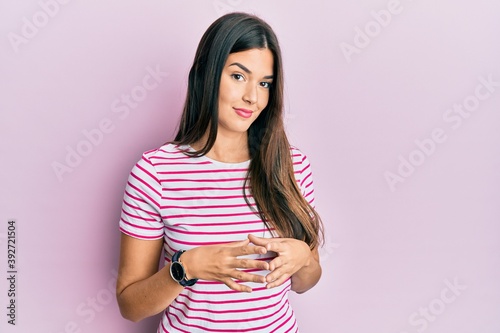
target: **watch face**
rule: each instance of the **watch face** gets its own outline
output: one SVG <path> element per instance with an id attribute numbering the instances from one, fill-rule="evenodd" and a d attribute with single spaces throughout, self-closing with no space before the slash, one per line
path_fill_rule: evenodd
<path id="1" fill-rule="evenodd" d="M 171 265 L 171 269 L 170 269 L 173 279 L 177 281 L 180 281 L 184 279 L 184 270 L 182 265 L 178 262 L 173 262 Z"/>

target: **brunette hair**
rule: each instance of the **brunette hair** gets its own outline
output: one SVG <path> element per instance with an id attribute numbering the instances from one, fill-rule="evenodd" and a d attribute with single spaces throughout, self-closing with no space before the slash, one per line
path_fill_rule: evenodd
<path id="1" fill-rule="evenodd" d="M 204 147 L 196 152 L 184 152 L 191 156 L 203 156 L 211 150 L 216 139 L 218 126 L 218 107 L 219 89 L 222 71 L 229 54 L 256 48 L 267 48 L 273 53 L 273 82 L 270 87 L 269 103 L 248 129 L 248 144 L 251 161 L 243 188 L 243 194 L 246 202 L 251 207 L 245 188 L 248 182 L 258 210 L 253 209 L 264 222 L 269 230 L 275 229 L 280 237 L 294 238 L 305 241 L 313 249 L 323 242 L 323 227 L 320 217 L 313 207 L 305 200 L 295 179 L 289 141 L 286 136 L 283 119 L 283 74 L 281 53 L 277 38 L 271 27 L 261 19 L 253 15 L 244 13 L 230 13 L 219 18 L 210 26 L 200 40 L 193 63 L 189 73 L 187 96 L 177 134 L 171 144 L 186 145 L 198 142 L 208 130 L 208 138 Z"/>

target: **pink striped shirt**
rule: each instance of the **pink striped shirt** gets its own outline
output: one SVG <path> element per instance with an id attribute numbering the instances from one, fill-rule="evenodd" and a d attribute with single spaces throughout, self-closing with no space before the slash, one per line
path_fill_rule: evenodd
<path id="1" fill-rule="evenodd" d="M 250 161 L 239 163 L 225 163 L 213 160 L 205 156 L 194 158 L 183 154 L 181 149 L 194 151 L 192 147 L 167 144 L 159 148 L 145 152 L 132 169 L 126 185 L 119 228 L 123 233 L 136 238 L 148 240 L 164 238 L 164 264 L 168 264 L 174 252 L 181 249 L 187 250 L 194 247 L 245 240 L 250 233 L 260 237 L 273 237 L 262 221 L 247 205 L 243 196 L 243 184 Z M 200 280 L 192 287 L 186 287 L 163 313 L 158 332 L 216 332 L 220 333 L 243 332 L 299 332 L 296 318 L 288 300 L 291 283 L 290 278 L 283 285 L 267 290 L 264 284 L 246 283 L 254 289 L 250 294 L 233 291 L 220 282 Z M 314 206 L 314 194 L 311 168 L 307 157 L 292 145 L 291 152 L 295 176 L 304 197 Z M 270 260 L 270 254 L 249 256 L 263 260 Z M 268 271 L 251 270 L 255 274 L 267 275 Z M 250 202 L 255 208 L 254 199 L 248 194 Z"/>

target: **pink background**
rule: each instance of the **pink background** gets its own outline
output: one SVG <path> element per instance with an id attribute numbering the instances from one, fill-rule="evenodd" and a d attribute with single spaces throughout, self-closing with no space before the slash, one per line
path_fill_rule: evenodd
<path id="1" fill-rule="evenodd" d="M 119 247 L 118 221 L 126 178 L 143 151 L 158 147 L 173 136 L 185 95 L 188 71 L 199 39 L 211 22 L 227 11 L 248 11 L 259 15 L 271 24 L 281 41 L 286 76 L 287 128 L 291 142 L 307 154 L 314 168 L 317 207 L 326 225 L 327 245 L 321 250 L 323 278 L 315 288 L 303 295 L 291 295 L 302 332 L 361 332 L 414 333 L 419 332 L 500 333 L 500 42 L 500 2 L 488 1 L 426 0 L 344 1 L 261 1 L 239 0 L 197 1 L 117 1 L 97 2 L 41 0 L 0 2 L 0 157 L 0 244 L 2 276 L 6 275 L 6 236 L 8 219 L 17 219 L 17 265 L 18 269 L 17 326 L 7 325 L 7 279 L 0 278 L 0 332 L 155 332 L 158 317 L 135 324 L 121 318 L 112 292 Z M 52 164 L 64 163 L 69 149 L 79 149 L 88 154 L 58 178 Z M 126 108 L 120 96 L 133 93 L 138 103 Z M 148 77 L 148 69 L 163 72 L 156 85 Z M 94 133 L 94 142 L 90 147 L 84 132 Z M 108 122 L 99 136 L 95 130 L 101 122 Z M 386 176 L 389 172 L 396 181 L 391 188 Z M 34 22 L 38 31 L 26 27 Z M 144 78 L 151 89 L 142 88 Z M 486 87 L 481 80 L 494 81 Z"/>

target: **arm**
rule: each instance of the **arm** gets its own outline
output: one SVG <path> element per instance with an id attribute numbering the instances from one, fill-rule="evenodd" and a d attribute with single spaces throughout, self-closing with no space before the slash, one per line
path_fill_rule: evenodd
<path id="1" fill-rule="evenodd" d="M 121 237 L 120 256 L 116 292 L 117 301 L 123 317 L 135 322 L 163 311 L 182 290 L 181 286 L 170 277 L 169 265 L 158 271 L 158 267 L 163 245 L 163 226 L 160 207 L 162 186 L 149 154 L 144 154 L 131 170 L 124 193 L 120 223 Z M 128 235 L 136 234 L 137 238 Z"/>
<path id="2" fill-rule="evenodd" d="M 310 252 L 310 257 L 307 264 L 302 267 L 299 271 L 292 275 L 292 285 L 291 289 L 297 293 L 301 294 L 305 292 L 310 289 L 316 285 L 320 278 L 322 273 L 322 269 L 319 262 L 319 256 L 318 249 L 316 248 Z"/>
<path id="3" fill-rule="evenodd" d="M 156 314 L 164 310 L 183 289 L 179 284 L 170 277 L 169 264 L 158 271 L 158 266 L 163 244 L 163 239 L 153 240 L 140 240 L 126 235 L 122 233 L 121 242 L 120 259 L 116 293 L 117 299 L 121 314 L 125 318 L 135 322 Z"/>
<path id="4" fill-rule="evenodd" d="M 120 263 L 117 284 L 116 295 L 121 314 L 125 318 L 135 322 L 156 314 L 167 308 L 183 289 L 170 275 L 170 265 L 166 265 L 158 271 L 158 265 L 164 239 L 152 240 L 141 240 L 122 234 L 121 245 Z M 251 288 L 245 285 L 236 282 L 232 279 L 249 282 L 265 283 L 263 276 L 242 272 L 236 268 L 268 270 L 268 263 L 263 261 L 237 258 L 239 256 L 254 254 L 266 254 L 266 249 L 260 246 L 249 245 L 249 239 L 238 242 L 198 247 L 187 251 L 183 254 L 181 259 L 189 279 L 196 278 L 223 282 L 231 289 L 244 292 L 251 292 Z"/>
<path id="5" fill-rule="evenodd" d="M 308 259 L 302 268 L 292 275 L 292 290 L 298 293 L 302 293 L 313 287 L 320 279 L 322 272 L 319 259 L 318 246 L 311 250 L 308 248 L 309 257 Z M 300 175 L 300 186 L 303 196 L 314 209 L 314 186 L 313 181 L 312 168 L 308 158 L 303 154 L 301 152 Z M 306 253 L 305 247 L 303 250 Z"/>

